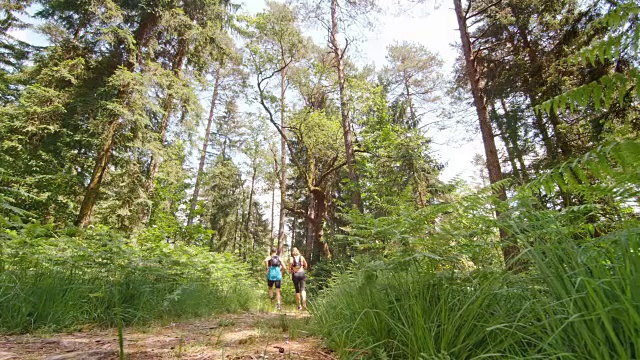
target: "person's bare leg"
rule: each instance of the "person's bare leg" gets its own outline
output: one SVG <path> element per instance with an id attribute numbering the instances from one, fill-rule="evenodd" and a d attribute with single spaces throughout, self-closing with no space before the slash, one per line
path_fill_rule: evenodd
<path id="1" fill-rule="evenodd" d="M 276 292 L 277 304 L 278 308 L 280 308 L 281 302 L 281 293 L 280 288 L 276 288 Z"/>
<path id="2" fill-rule="evenodd" d="M 301 292 L 302 302 L 302 303 L 305 310 L 307 306 L 306 305 L 306 290 L 302 290 Z"/>
<path id="3" fill-rule="evenodd" d="M 273 287 L 269 287 L 268 294 L 269 297 L 272 303 L 273 306 Z"/>
<path id="4" fill-rule="evenodd" d="M 297 303 L 298 309 L 301 307 L 301 297 L 300 293 L 296 293 L 295 295 Z"/>

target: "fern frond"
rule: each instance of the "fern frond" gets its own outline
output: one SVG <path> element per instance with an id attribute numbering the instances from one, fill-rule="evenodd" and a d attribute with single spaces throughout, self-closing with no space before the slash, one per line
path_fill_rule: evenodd
<path id="1" fill-rule="evenodd" d="M 637 99 L 640 98 L 640 70 L 633 68 L 626 73 L 613 73 L 602 77 L 597 81 L 577 87 L 544 102 L 534 108 L 535 112 L 543 111 L 547 113 L 569 111 L 574 112 L 579 108 L 584 108 L 592 103 L 596 110 L 608 110 L 614 103 L 614 99 L 617 99 L 619 105 L 622 105 L 626 94 L 631 90 L 635 88 L 636 92 L 631 94 Z"/>
<path id="2" fill-rule="evenodd" d="M 609 196 L 615 197 L 619 201 L 635 198 L 640 192 L 640 141 L 626 140 L 601 146 L 576 159 L 565 162 L 524 186 L 518 191 L 525 196 L 531 196 L 541 191 L 550 195 L 559 190 L 580 194 L 584 199 L 594 199 Z"/>
<path id="3" fill-rule="evenodd" d="M 617 59 L 626 54 L 633 58 L 637 59 L 640 46 L 640 29 L 637 18 L 640 13 L 640 5 L 635 2 L 619 3 L 601 18 L 590 24 L 589 29 L 606 27 L 609 34 L 603 39 L 597 40 L 580 50 L 575 54 L 559 61 L 566 64 L 578 64 L 596 66 L 596 63 L 605 64 L 609 61 Z M 635 87 L 636 91 L 630 95 L 640 98 L 640 72 L 634 67 L 625 73 L 616 73 L 604 75 L 596 81 L 572 89 L 542 103 L 533 109 L 537 112 L 543 111 L 547 113 L 569 111 L 574 112 L 579 108 L 583 108 L 592 104 L 596 110 L 609 109 L 616 99 L 621 106 L 630 90 Z"/>
<path id="4" fill-rule="evenodd" d="M 566 62 L 571 63 L 591 64 L 593 67 L 598 61 L 604 64 L 607 59 L 614 59 L 620 57 L 624 50 L 630 50 L 633 54 L 637 54 L 640 38 L 640 29 L 633 19 L 640 14 L 640 5 L 631 2 L 629 3 L 620 4 L 606 14 L 600 19 L 593 22 L 586 31 L 596 28 L 603 27 L 612 29 L 612 34 L 601 40 L 596 41 L 588 46 L 583 48 L 576 54 L 567 58 Z"/>

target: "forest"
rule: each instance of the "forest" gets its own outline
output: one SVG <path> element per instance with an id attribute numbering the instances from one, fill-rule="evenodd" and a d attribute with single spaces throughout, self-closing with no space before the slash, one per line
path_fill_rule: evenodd
<path id="1" fill-rule="evenodd" d="M 309 330 L 339 359 L 470 359 L 491 358 L 638 359 L 640 352 L 640 6 L 635 0 L 311 0 L 267 1 L 258 12 L 250 12 L 237 0 L 0 0 L 0 334 L 58 333 L 87 327 L 117 328 L 122 341 L 122 328 L 269 308 L 263 262 L 273 246 L 287 259 L 295 246 L 308 261 Z M 431 21 L 419 8 L 443 7 L 456 16 L 455 65 L 445 68 L 442 56 L 420 43 L 399 39 L 387 47 L 384 67 L 364 60 L 358 44 L 379 25 L 381 14 L 410 14 Z M 447 164 L 433 151 L 435 124 L 461 124 L 484 148 L 474 161 L 484 183 L 462 177 L 442 178 Z M 283 301 L 293 307 L 293 284 L 283 280 Z M 37 44 L 15 36 L 22 30 L 44 39 Z"/>

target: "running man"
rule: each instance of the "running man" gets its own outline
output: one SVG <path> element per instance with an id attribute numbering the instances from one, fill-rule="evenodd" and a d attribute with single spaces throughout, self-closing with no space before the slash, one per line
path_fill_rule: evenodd
<path id="1" fill-rule="evenodd" d="M 281 290 L 282 273 L 286 270 L 280 258 L 277 254 L 277 250 L 275 247 L 271 247 L 271 255 L 267 257 L 264 261 L 266 267 L 266 271 L 268 283 L 268 293 L 273 305 L 273 290 L 274 284 L 276 289 L 277 309 L 280 310 L 281 308 Z"/>
<path id="2" fill-rule="evenodd" d="M 306 310 L 306 296 L 305 285 L 307 277 L 306 276 L 305 269 L 308 269 L 308 264 L 305 258 L 300 254 L 299 250 L 294 246 L 292 249 L 292 256 L 289 261 L 289 270 L 292 275 L 292 279 L 294 284 L 296 294 L 296 298 L 298 306 L 298 310 L 300 310 L 304 307 Z"/>

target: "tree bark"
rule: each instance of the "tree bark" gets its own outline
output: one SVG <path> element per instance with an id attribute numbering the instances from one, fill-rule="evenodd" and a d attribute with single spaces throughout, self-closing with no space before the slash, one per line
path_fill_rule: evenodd
<path id="1" fill-rule="evenodd" d="M 495 105 L 492 101 L 491 106 L 491 115 L 494 119 L 501 137 L 502 142 L 504 143 L 507 154 L 508 159 L 511 166 L 513 175 L 515 179 L 521 180 L 521 176 L 520 171 L 516 163 L 515 156 L 515 152 L 512 147 L 512 143 L 510 138 L 506 124 L 506 120 L 502 118 L 503 115 L 498 114 L 495 108 Z M 509 116 L 505 112 L 504 117 Z"/>
<path id="2" fill-rule="evenodd" d="M 403 77 L 405 88 L 410 114 L 409 113 L 410 121 L 410 126 L 412 129 L 417 127 L 417 121 L 412 100 L 409 84 L 409 78 L 405 71 L 403 75 Z"/>
<path id="3" fill-rule="evenodd" d="M 244 227 L 240 226 L 240 235 L 241 235 L 239 244 L 240 250 L 240 252 L 244 260 L 246 261 L 247 257 L 246 236 L 246 234 L 244 230 Z M 245 202 L 246 200 L 244 187 L 244 183 L 243 181 L 242 190 L 242 200 L 241 211 L 242 209 L 240 222 L 242 225 L 245 221 L 246 211 L 246 206 Z"/>
<path id="4" fill-rule="evenodd" d="M 273 181 L 272 186 L 272 193 L 271 212 L 271 221 L 270 230 L 271 240 L 273 240 L 274 222 L 275 213 L 274 209 L 275 205 L 275 181 Z M 272 245 L 271 243 L 270 246 Z"/>
<path id="5" fill-rule="evenodd" d="M 486 98 L 480 74 L 477 68 L 471 45 L 470 37 L 467 26 L 467 19 L 462 7 L 461 0 L 453 0 L 454 6 L 456 12 L 463 52 L 465 60 L 466 74 L 469 80 L 483 140 L 486 160 L 490 183 L 494 184 L 502 180 L 502 173 L 495 143 L 493 131 L 488 111 Z M 520 250 L 517 244 L 512 243 L 507 239 L 507 235 L 501 227 L 499 230 L 501 242 L 502 252 L 506 268 L 511 271 L 518 270 L 514 261 L 519 254 Z M 503 201 L 507 200 L 505 188 L 495 189 L 498 198 Z M 496 217 L 500 216 L 499 210 L 495 209 Z"/>
<path id="6" fill-rule="evenodd" d="M 86 227 L 90 222 L 92 210 L 97 200 L 99 193 L 99 189 L 108 165 L 111 154 L 116 132 L 119 125 L 119 119 L 113 119 L 109 124 L 105 136 L 105 140 L 98 154 L 90 182 L 85 193 L 83 201 L 81 205 L 77 222 L 77 225 L 82 228 Z"/>
<path id="7" fill-rule="evenodd" d="M 296 232 L 297 230 L 296 225 L 297 223 L 295 215 L 292 218 L 292 230 L 291 243 L 291 247 L 295 247 L 296 245 L 297 237 Z"/>
<path id="8" fill-rule="evenodd" d="M 248 234 L 249 232 L 250 224 L 253 199 L 255 181 L 257 172 L 257 170 L 254 166 L 252 169 L 252 176 L 250 188 L 249 199 L 248 207 L 247 218 L 245 225 L 246 233 Z"/>
<path id="9" fill-rule="evenodd" d="M 324 234 L 324 221 L 326 217 L 327 213 L 327 205 L 326 196 L 323 190 L 318 188 L 311 191 L 314 197 L 315 206 L 314 237 L 315 242 L 318 246 L 322 248 L 322 253 L 325 258 L 330 259 L 331 255 L 328 242 L 323 240 Z"/>
<path id="10" fill-rule="evenodd" d="M 115 116 L 107 123 L 107 127 L 102 145 L 99 149 L 90 181 L 86 189 L 76 222 L 79 227 L 84 228 L 90 223 L 92 211 L 99 195 L 100 187 L 107 169 L 112 152 L 116 134 L 120 124 L 121 120 L 119 116 Z M 134 34 L 134 40 L 137 45 L 136 50 L 132 50 L 128 53 L 123 53 L 119 50 L 114 55 L 111 64 L 111 68 L 107 77 L 113 75 L 123 62 L 127 71 L 131 72 L 134 70 L 136 62 L 135 56 L 136 52 L 146 47 L 149 39 L 149 35 L 156 27 L 159 21 L 158 15 L 153 13 L 146 13 L 142 18 L 139 25 Z M 116 97 L 124 100 L 127 96 L 128 89 L 120 89 Z"/>
<path id="11" fill-rule="evenodd" d="M 187 221 L 187 225 L 191 226 L 193 223 L 194 215 L 197 205 L 202 177 L 204 172 L 204 168 L 206 160 L 207 150 L 210 138 L 211 129 L 213 122 L 218 94 L 220 79 L 220 63 L 216 70 L 214 88 L 213 92 L 205 135 L 204 142 L 202 147 L 198 170 L 194 187 L 194 191 L 191 199 L 189 212 Z"/>
<path id="12" fill-rule="evenodd" d="M 314 223 L 315 215 L 315 210 L 314 199 L 312 195 L 310 198 L 310 202 L 307 213 L 307 216 L 305 220 L 307 225 L 306 234 L 305 258 L 310 262 L 313 262 L 313 255 L 315 232 L 315 227 Z"/>
<path id="13" fill-rule="evenodd" d="M 285 138 L 281 136 L 281 141 L 280 180 L 280 208 L 279 217 L 278 240 L 278 253 L 282 253 L 283 246 L 285 239 L 286 211 L 285 208 L 286 201 L 287 177 L 286 168 L 287 154 L 286 156 L 287 148 Z M 284 133 L 286 124 L 285 117 L 285 92 L 286 90 L 285 85 L 287 64 L 284 62 L 283 68 L 280 74 L 281 76 L 281 90 L 280 105 L 281 128 Z M 283 62 L 285 61 L 283 54 Z"/>
<path id="14" fill-rule="evenodd" d="M 522 150 L 518 141 L 518 137 L 516 133 L 517 129 L 516 128 L 517 124 L 514 120 L 512 115 L 508 108 L 506 103 L 504 99 L 500 99 L 502 108 L 505 115 L 505 124 L 515 157 L 520 167 L 520 174 L 524 182 L 528 181 L 528 175 L 526 165 L 524 161 Z"/>
<path id="15" fill-rule="evenodd" d="M 334 55 L 338 78 L 340 105 L 344 141 L 345 143 L 345 157 L 349 176 L 354 186 L 352 197 L 352 205 L 357 207 L 360 212 L 363 213 L 363 206 L 361 198 L 361 194 L 359 188 L 359 178 L 355 166 L 355 154 L 349 115 L 346 88 L 346 79 L 344 71 L 343 50 L 340 46 L 337 38 L 338 32 L 337 5 L 338 0 L 331 0 L 331 19 L 330 42 Z"/>
<path id="16" fill-rule="evenodd" d="M 239 207 L 236 211 L 236 214 L 234 224 L 234 228 L 233 243 L 232 252 L 234 255 L 236 251 L 238 227 L 238 220 L 240 209 Z"/>

